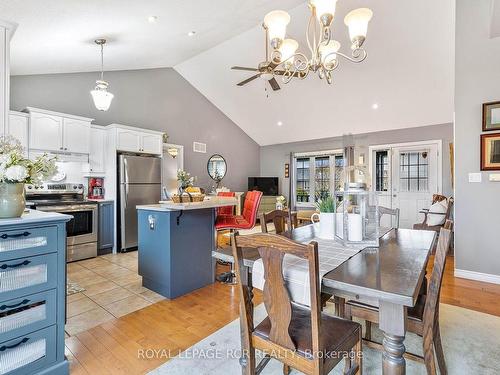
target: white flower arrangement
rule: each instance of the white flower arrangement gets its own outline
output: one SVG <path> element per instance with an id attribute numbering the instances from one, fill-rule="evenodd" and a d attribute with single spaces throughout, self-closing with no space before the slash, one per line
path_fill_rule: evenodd
<path id="1" fill-rule="evenodd" d="M 178 170 L 177 175 L 177 179 L 181 188 L 184 189 L 193 186 L 195 179 L 195 178 L 190 175 L 191 174 L 183 170 Z"/>
<path id="2" fill-rule="evenodd" d="M 18 140 L 11 136 L 0 136 L 0 183 L 24 183 L 37 184 L 51 177 L 57 173 L 57 168 L 55 164 L 56 157 L 51 157 L 46 154 L 39 156 L 33 160 L 26 158 L 23 154 L 23 148 Z"/>

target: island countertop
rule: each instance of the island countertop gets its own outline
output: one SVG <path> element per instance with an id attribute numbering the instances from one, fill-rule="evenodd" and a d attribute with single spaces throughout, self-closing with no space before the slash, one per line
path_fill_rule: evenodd
<path id="1" fill-rule="evenodd" d="M 141 205 L 135 206 L 139 210 L 167 211 L 191 210 L 204 209 L 221 207 L 230 206 L 235 206 L 238 204 L 238 200 L 236 198 L 228 197 L 213 197 L 202 202 L 176 203 L 172 201 L 160 201 L 159 204 L 149 205 Z"/>
<path id="2" fill-rule="evenodd" d="M 6 226 L 17 225 L 29 224 L 59 221 L 64 220 L 69 221 L 73 216 L 64 214 L 52 212 L 45 212 L 31 209 L 24 212 L 20 218 L 14 218 L 0 219 L 0 227 Z"/>

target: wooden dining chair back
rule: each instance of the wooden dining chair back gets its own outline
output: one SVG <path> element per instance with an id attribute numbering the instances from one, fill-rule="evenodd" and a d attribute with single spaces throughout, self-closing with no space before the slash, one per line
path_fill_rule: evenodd
<path id="1" fill-rule="evenodd" d="M 289 231 L 297 227 L 297 212 L 290 212 L 282 210 L 275 210 L 270 212 L 261 214 L 259 220 L 260 220 L 261 228 L 263 233 L 269 233 L 268 226 L 269 223 L 273 223 L 275 230 L 275 234 L 282 234 L 288 230 Z"/>
<path id="2" fill-rule="evenodd" d="M 400 209 L 398 208 L 393 209 L 382 206 L 378 206 L 378 219 L 379 225 L 380 225 L 382 217 L 385 215 L 391 216 L 391 227 L 394 228 L 399 228 Z"/>
<path id="3" fill-rule="evenodd" d="M 243 374 L 254 375 L 257 368 L 262 369 L 272 356 L 287 365 L 307 374 L 323 375 L 327 369 L 331 370 L 331 364 L 325 365 L 323 355 L 315 355 L 311 353 L 323 353 L 325 341 L 323 337 L 318 256 L 318 244 L 314 240 L 308 244 L 297 243 L 284 236 L 262 233 L 241 236 L 234 232 L 232 244 L 237 274 L 240 278 L 238 284 L 241 301 L 240 313 L 243 345 L 248 349 L 248 356 L 243 361 Z M 242 252 L 243 248 L 247 249 L 252 248 L 257 249 L 262 260 L 264 271 L 263 297 L 267 318 L 255 328 L 253 324 L 253 308 L 252 293 L 249 287 L 248 275 L 244 275 L 245 271 Z M 291 255 L 305 260 L 309 266 L 310 308 L 303 307 L 292 302 L 283 274 L 283 262 L 285 255 Z M 351 337 L 341 339 L 350 345 L 347 354 L 361 341 L 361 332 L 356 325 L 347 327 Z M 262 350 L 266 355 L 262 364 L 255 365 L 255 349 Z M 342 322 L 344 326 L 354 322 L 328 317 Z M 332 324 L 328 324 L 325 328 L 332 328 Z M 342 360 L 341 356 L 336 363 Z M 309 356 L 305 348 L 309 351 Z"/>

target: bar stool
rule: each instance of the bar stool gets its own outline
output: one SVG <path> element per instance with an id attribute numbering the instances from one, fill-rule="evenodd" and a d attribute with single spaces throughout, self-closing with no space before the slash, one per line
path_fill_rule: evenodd
<path id="1" fill-rule="evenodd" d="M 255 225 L 257 217 L 257 214 L 262 196 L 262 192 L 258 191 L 249 191 L 246 195 L 244 203 L 242 215 L 218 215 L 215 226 L 216 231 L 228 230 L 231 232 L 238 230 L 252 229 Z M 231 263 L 231 271 L 220 274 L 216 278 L 217 280 L 226 283 L 233 284 L 235 280 L 234 265 L 234 261 L 231 255 L 225 258 L 214 255 L 216 259 L 225 261 Z"/>

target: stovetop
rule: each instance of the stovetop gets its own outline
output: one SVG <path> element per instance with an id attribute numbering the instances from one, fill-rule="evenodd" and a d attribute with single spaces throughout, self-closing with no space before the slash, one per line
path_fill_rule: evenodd
<path id="1" fill-rule="evenodd" d="M 84 188 L 82 184 L 72 183 L 46 183 L 38 185 L 26 185 L 26 195 L 27 205 L 32 207 L 37 206 L 62 205 L 66 205 L 89 204 L 94 202 L 86 200 L 84 197 Z"/>

